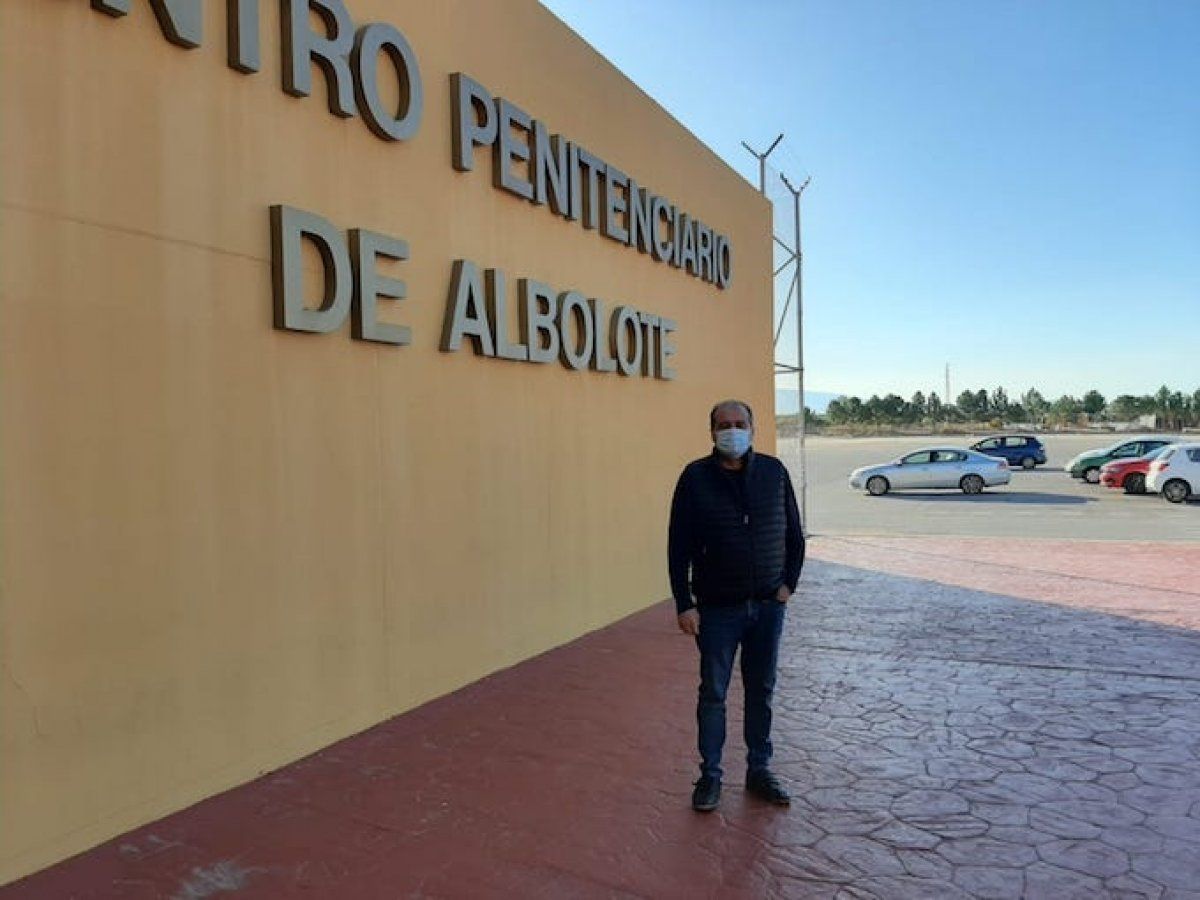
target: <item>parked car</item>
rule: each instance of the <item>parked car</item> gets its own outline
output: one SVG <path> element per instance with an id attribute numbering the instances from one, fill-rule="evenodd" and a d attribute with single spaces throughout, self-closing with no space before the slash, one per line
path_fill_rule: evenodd
<path id="1" fill-rule="evenodd" d="M 874 496 L 883 495 L 893 490 L 941 488 L 957 488 L 968 494 L 979 494 L 985 487 L 1007 484 L 1011 481 L 1011 471 L 1005 460 L 958 447 L 935 447 L 921 449 L 889 462 L 857 469 L 848 477 L 851 489 L 864 490 Z"/>
<path id="2" fill-rule="evenodd" d="M 1073 478 L 1081 478 L 1091 484 L 1098 484 L 1100 480 L 1100 469 L 1105 463 L 1118 459 L 1131 459 L 1142 456 L 1154 449 L 1179 441 L 1179 437 L 1161 436 L 1145 436 L 1124 440 L 1108 447 L 1087 451 L 1076 456 L 1066 464 L 1065 468 Z"/>
<path id="3" fill-rule="evenodd" d="M 1027 470 L 1046 463 L 1047 459 L 1045 449 L 1040 440 L 1032 435 L 1016 434 L 990 436 L 971 445 L 970 449 L 989 456 L 1004 458 L 1012 466 L 1019 466 Z"/>
<path id="4" fill-rule="evenodd" d="M 1200 443 L 1180 443 L 1167 447 L 1161 455 L 1151 463 L 1146 481 L 1148 489 L 1161 493 L 1164 498 L 1174 503 L 1180 503 L 1192 496 L 1200 493 Z"/>
<path id="5" fill-rule="evenodd" d="M 1146 479 L 1151 463 L 1173 445 L 1166 445 L 1153 450 L 1142 456 L 1131 459 L 1117 459 L 1104 464 L 1100 470 L 1100 480 L 1103 485 L 1112 488 L 1123 488 L 1127 494 L 1143 494 L 1147 492 Z"/>

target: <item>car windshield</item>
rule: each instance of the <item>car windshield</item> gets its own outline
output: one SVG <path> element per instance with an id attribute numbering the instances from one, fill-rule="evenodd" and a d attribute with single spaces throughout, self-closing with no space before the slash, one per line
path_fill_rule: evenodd
<path id="1" fill-rule="evenodd" d="M 1170 448 L 1171 445 L 1163 445 L 1143 455 L 1142 459 L 1147 460 L 1152 460 L 1157 458 Z"/>

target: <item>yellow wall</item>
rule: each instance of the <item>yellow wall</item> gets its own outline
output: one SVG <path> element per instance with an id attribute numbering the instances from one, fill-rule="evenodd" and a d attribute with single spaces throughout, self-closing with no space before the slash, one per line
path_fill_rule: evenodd
<path id="1" fill-rule="evenodd" d="M 740 394 L 761 411 L 763 449 L 773 446 L 769 210 L 754 190 L 546 10 L 529 0 L 417 3 L 347 0 L 356 23 L 387 21 L 404 32 L 419 59 L 427 102 L 417 138 L 393 144 L 327 112 L 323 77 L 306 100 L 281 92 L 278 4 L 263 3 L 262 72 L 246 77 L 225 66 L 225 3 L 206 2 L 205 44 L 190 52 L 166 42 L 145 0 L 122 19 L 96 13 L 85 1 L 5 0 L 0 6 L 0 866 L 0 883 L 37 869 L 666 597 L 665 513 L 678 468 L 707 449 L 706 413 L 715 398 Z M 732 238 L 735 280 L 725 292 L 494 188 L 485 150 L 470 174 L 452 170 L 449 73 L 461 70 Z M 462 258 L 676 319 L 677 381 L 600 375 L 437 350 L 453 259 Z M 412 327 L 413 345 L 403 348 L 272 329 L 268 206 L 279 202 L 410 241 L 413 258 L 392 273 L 407 280 L 409 299 L 383 315 Z"/>

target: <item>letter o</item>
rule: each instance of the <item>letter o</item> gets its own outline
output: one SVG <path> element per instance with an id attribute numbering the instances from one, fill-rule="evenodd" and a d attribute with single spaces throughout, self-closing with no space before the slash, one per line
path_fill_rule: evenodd
<path id="1" fill-rule="evenodd" d="M 563 364 L 572 369 L 579 370 L 588 368 L 593 354 L 595 336 L 590 304 L 582 295 L 574 291 L 561 293 L 559 300 L 560 355 Z M 579 340 L 571 340 L 568 329 L 572 320 L 577 324 Z"/>
<path id="2" fill-rule="evenodd" d="M 357 34 L 351 56 L 356 98 L 366 124 L 380 138 L 393 141 L 405 140 L 414 136 L 420 124 L 423 110 L 423 88 L 416 57 L 404 36 L 394 27 L 384 23 L 373 23 L 360 29 Z M 400 83 L 400 106 L 394 115 L 385 108 L 379 92 L 379 57 L 384 52 L 392 62 Z"/>
<path id="3" fill-rule="evenodd" d="M 637 375 L 642 367 L 643 349 L 642 331 L 638 311 L 628 306 L 620 306 L 614 312 L 612 323 L 614 353 L 620 373 L 626 376 Z"/>
<path id="4" fill-rule="evenodd" d="M 732 277 L 732 248 L 727 238 L 723 236 L 718 238 L 716 252 L 717 286 L 723 289 L 729 285 Z"/>

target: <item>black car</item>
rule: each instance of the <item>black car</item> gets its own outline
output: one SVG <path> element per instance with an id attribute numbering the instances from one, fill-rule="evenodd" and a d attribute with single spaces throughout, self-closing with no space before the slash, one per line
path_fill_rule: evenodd
<path id="1" fill-rule="evenodd" d="M 998 435 L 986 438 L 971 445 L 971 449 L 986 455 L 1003 458 L 1013 467 L 1019 466 L 1024 469 L 1032 469 L 1036 466 L 1045 464 L 1047 460 L 1045 448 L 1038 438 L 1030 435 Z"/>

